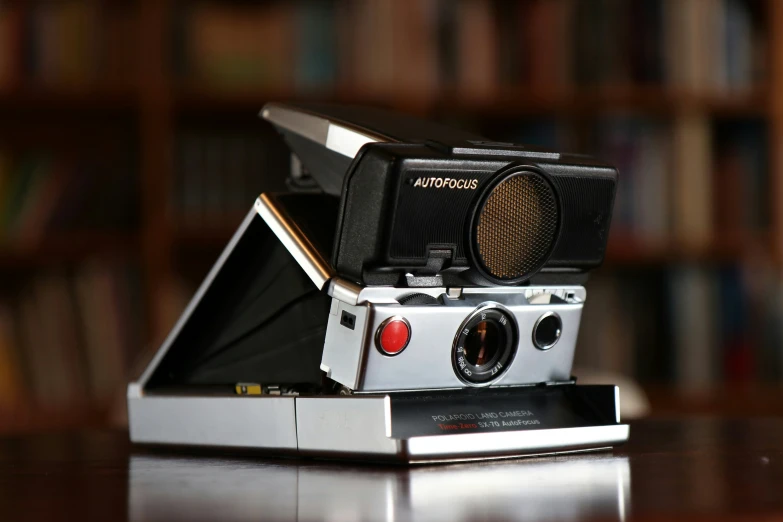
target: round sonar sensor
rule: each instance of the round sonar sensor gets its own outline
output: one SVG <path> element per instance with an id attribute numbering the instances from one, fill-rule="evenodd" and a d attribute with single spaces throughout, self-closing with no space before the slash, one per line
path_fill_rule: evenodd
<path id="1" fill-rule="evenodd" d="M 492 305 L 475 310 L 461 326 L 455 338 L 452 354 L 453 367 L 457 375 L 464 381 L 470 384 L 487 384 L 499 378 L 510 364 L 516 351 L 517 343 L 517 327 L 513 317 L 507 312 Z"/>
<path id="2" fill-rule="evenodd" d="M 531 171 L 518 171 L 506 176 L 487 190 L 479 202 L 473 222 L 472 239 L 473 257 L 478 269 L 493 282 L 510 284 L 523 281 L 535 274 L 549 258 L 556 242 L 559 224 L 559 214 L 557 200 L 550 183 L 539 173 Z"/>
<path id="3" fill-rule="evenodd" d="M 401 353 L 407 346 L 410 340 L 411 332 L 410 324 L 405 318 L 398 316 L 394 316 L 384 321 L 378 328 L 376 335 L 376 346 L 383 354 L 392 356 Z"/>

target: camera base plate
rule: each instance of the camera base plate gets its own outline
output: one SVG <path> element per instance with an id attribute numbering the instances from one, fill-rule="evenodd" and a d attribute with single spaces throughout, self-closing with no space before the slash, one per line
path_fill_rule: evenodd
<path id="1" fill-rule="evenodd" d="M 617 387 L 609 385 L 585 386 L 571 384 L 542 387 L 403 393 L 356 396 L 170 396 L 145 394 L 137 384 L 129 386 L 129 410 L 132 441 L 144 444 L 233 448 L 282 455 L 423 463 L 526 456 L 605 449 L 626 442 L 630 427 L 619 422 Z"/>

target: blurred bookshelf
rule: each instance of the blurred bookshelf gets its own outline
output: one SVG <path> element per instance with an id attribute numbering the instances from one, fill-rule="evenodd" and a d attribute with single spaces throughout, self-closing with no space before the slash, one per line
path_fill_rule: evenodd
<path id="1" fill-rule="evenodd" d="M 490 137 L 599 156 L 620 168 L 621 178 L 605 266 L 591 278 L 576 365 L 627 374 L 652 391 L 653 409 L 673 410 L 678 394 L 742 388 L 744 396 L 783 394 L 783 96 L 783 3 L 771 0 L 525 0 L 218 1 L 214 0 L 40 0 L 0 3 L 0 403 L 0 427 L 73 425 L 77 419 L 105 420 L 112 390 L 95 375 L 101 355 L 95 346 L 104 335 L 117 396 L 140 359 L 161 341 L 259 191 L 281 189 L 289 159 L 282 143 L 256 116 L 268 101 L 321 101 L 384 106 L 477 131 Z M 74 329 L 71 354 L 51 354 L 53 341 L 30 341 L 29 323 L 57 302 L 68 302 L 75 318 L 85 314 L 105 326 L 101 334 L 74 318 L 75 328 L 54 324 L 57 338 Z M 71 360 L 72 374 L 52 375 L 68 401 L 50 401 L 40 353 Z M 35 169 L 37 182 L 14 188 L 37 161 L 49 167 Z M 721 401 L 702 400 L 684 409 L 712 411 Z M 89 384 L 70 394 L 76 374 Z"/>

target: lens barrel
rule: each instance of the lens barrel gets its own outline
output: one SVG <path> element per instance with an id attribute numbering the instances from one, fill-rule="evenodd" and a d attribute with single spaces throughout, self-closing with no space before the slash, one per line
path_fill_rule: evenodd
<path id="1" fill-rule="evenodd" d="M 510 364 L 516 352 L 518 335 L 517 326 L 511 314 L 495 305 L 488 305 L 476 309 L 462 324 L 455 338 L 452 353 L 452 360 L 455 372 L 466 383 L 477 385 L 486 384 L 500 377 Z"/>

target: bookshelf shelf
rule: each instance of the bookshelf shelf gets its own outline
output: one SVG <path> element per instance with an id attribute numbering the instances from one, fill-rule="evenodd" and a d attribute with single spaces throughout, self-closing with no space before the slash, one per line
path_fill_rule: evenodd
<path id="1" fill-rule="evenodd" d="M 75 87 L 71 88 L 57 87 L 33 87 L 0 90 L 0 109 L 4 114 L 9 112 L 16 111 L 27 113 L 31 110 L 51 110 L 64 111 L 79 114 L 85 111 L 130 111 L 138 109 L 138 97 L 133 87 Z"/>
<path id="2" fill-rule="evenodd" d="M 110 423 L 112 415 L 110 403 L 99 403 L 87 402 L 82 404 L 76 404 L 63 407 L 49 407 L 29 406 L 20 404 L 9 410 L 0 410 L 0 431 L 4 433 L 25 432 L 31 432 L 47 430 L 64 430 L 89 427 L 102 427 Z"/>
<path id="3" fill-rule="evenodd" d="M 701 112 L 711 115 L 729 114 L 744 115 L 762 115 L 767 109 L 767 89 L 759 88 L 752 91 L 720 94 L 679 92 L 660 87 L 626 86 L 627 87 L 576 88 L 571 92 L 553 93 L 527 89 L 505 88 L 490 97 L 472 98 L 457 94 L 440 97 L 428 104 L 425 100 L 410 102 L 401 100 L 401 104 L 410 103 L 412 107 L 451 108 L 510 116 L 547 113 L 561 113 L 567 115 L 600 115 L 609 111 L 629 111 L 634 112 L 675 114 L 685 110 Z"/>
<path id="4" fill-rule="evenodd" d="M 263 88 L 249 88 L 238 90 L 222 90 L 199 87 L 195 85 L 182 85 L 173 91 L 172 104 L 175 110 L 186 112 L 193 111 L 221 111 L 225 110 L 257 113 L 265 103 L 276 101 L 290 101 L 294 99 L 301 101 L 320 101 L 337 103 L 350 100 L 350 93 L 338 94 L 333 90 L 314 92 L 292 96 L 292 91 L 284 89 L 279 90 Z M 353 103 L 361 103 L 359 100 Z"/>
<path id="5" fill-rule="evenodd" d="M 82 232 L 71 232 L 60 235 L 50 235 L 40 242 L 30 243 L 0 243 L 0 269 L 26 269 L 31 267 L 39 267 L 50 266 L 62 263 L 78 262 L 97 257 L 114 257 L 124 259 L 140 256 L 140 241 L 137 234 L 88 231 Z"/>
<path id="6" fill-rule="evenodd" d="M 746 238 L 740 239 L 725 238 L 708 242 L 700 245 L 689 245 L 674 241 L 642 242 L 629 236 L 611 236 L 606 253 L 606 263 L 616 265 L 651 264 L 665 264 L 679 262 L 738 262 L 749 256 L 756 256 L 760 254 L 771 255 L 768 241 L 763 235 L 750 239 Z"/>
<path id="7" fill-rule="evenodd" d="M 219 222 L 209 222 L 209 225 L 200 226 L 196 224 L 191 223 L 175 226 L 174 234 L 178 246 L 189 248 L 222 248 L 232 236 L 239 226 L 244 216 L 237 215 L 235 220 L 222 216 Z"/>
<path id="8" fill-rule="evenodd" d="M 725 93 L 699 93 L 679 92 L 657 86 L 625 86 L 627 87 L 576 88 L 569 92 L 555 92 L 515 87 L 505 87 L 486 95 L 472 95 L 446 91 L 430 96 L 419 94 L 406 95 L 339 89 L 292 94 L 290 90 L 247 89 L 240 91 L 225 91 L 186 87 L 176 90 L 172 104 L 179 112 L 221 111 L 258 112 L 265 103 L 277 101 L 296 102 L 349 103 L 359 105 L 378 105 L 424 116 L 445 111 L 459 112 L 477 116 L 517 116 L 554 114 L 571 115 L 599 115 L 609 111 L 624 111 L 673 115 L 683 111 L 694 111 L 717 116 L 721 115 L 751 117 L 765 115 L 768 108 L 768 90 L 764 88 Z"/>
<path id="9" fill-rule="evenodd" d="M 609 110 L 629 110 L 643 112 L 654 112 L 675 113 L 685 111 L 703 112 L 709 115 L 719 114 L 762 115 L 766 109 L 767 90 L 763 88 L 756 88 L 750 91 L 743 91 L 723 93 L 695 92 L 678 91 L 659 87 L 631 86 L 629 87 L 609 87 L 597 89 L 585 89 L 574 95 L 569 109 L 573 111 L 584 111 L 599 113 Z"/>
<path id="10" fill-rule="evenodd" d="M 685 415 L 726 415 L 740 417 L 763 416 L 778 416 L 783 409 L 783 387 L 779 385 L 765 384 L 742 385 L 735 384 L 717 388 L 687 389 L 661 385 L 644 387 L 650 401 L 651 409 L 656 416 Z"/>

